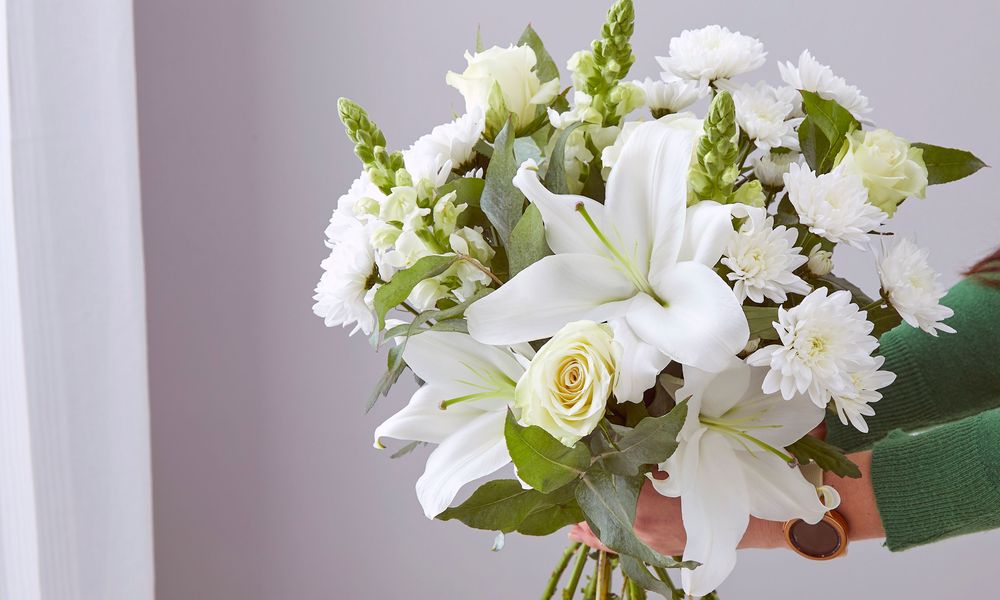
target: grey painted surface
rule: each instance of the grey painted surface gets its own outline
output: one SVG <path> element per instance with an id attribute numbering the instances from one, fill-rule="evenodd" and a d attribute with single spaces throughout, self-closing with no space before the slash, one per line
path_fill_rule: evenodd
<path id="1" fill-rule="evenodd" d="M 404 385 L 367 417 L 360 409 L 383 363 L 361 338 L 325 328 L 310 312 L 310 296 L 325 252 L 321 234 L 330 211 L 359 169 L 336 119 L 336 97 L 349 94 L 368 108 L 396 146 L 403 146 L 462 108 L 461 96 L 443 84 L 445 71 L 461 67 L 479 22 L 487 43 L 511 42 L 530 19 L 561 63 L 597 33 L 607 5 L 604 1 L 421 2 L 304 0 L 136 0 L 144 211 L 149 304 L 157 577 L 160 600 L 218 599 L 439 598 L 529 598 L 537 595 L 564 541 L 559 537 L 542 541 L 512 537 L 501 554 L 489 553 L 492 535 L 425 520 L 412 492 L 425 453 L 394 461 L 371 448 L 371 430 L 407 398 Z M 917 5 L 911 2 L 768 3 L 678 3 L 639 1 L 636 76 L 655 75 L 653 55 L 665 52 L 668 39 L 682 29 L 717 22 L 761 37 L 774 60 L 794 59 L 805 46 L 871 97 L 875 120 L 905 136 L 976 150 L 987 162 L 1000 162 L 1000 115 L 995 107 L 1000 5 L 989 1 Z M 785 552 L 746 552 L 724 588 L 727 598 L 958 597 L 994 589 L 990 565 L 1000 534 L 982 534 L 892 556 L 876 543 L 857 544 L 846 559 L 829 564 L 807 563 Z M 1000 241 L 1000 201 L 993 169 L 904 207 L 894 226 L 932 249 L 932 261 L 954 282 L 958 271 Z M 869 256 L 838 257 L 838 270 L 871 285 Z M 762 71 L 777 81 L 773 59 Z"/>

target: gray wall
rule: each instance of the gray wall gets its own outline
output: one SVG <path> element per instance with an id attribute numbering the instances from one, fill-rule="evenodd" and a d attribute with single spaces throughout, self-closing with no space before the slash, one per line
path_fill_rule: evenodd
<path id="1" fill-rule="evenodd" d="M 473 43 L 478 22 L 488 43 L 507 43 L 531 20 L 561 62 L 597 34 L 607 3 L 602 0 L 409 1 L 261 0 L 136 0 L 143 189 L 149 304 L 157 572 L 159 599 L 522 598 L 537 595 L 563 543 L 561 536 L 542 541 L 511 537 L 503 553 L 490 554 L 491 535 L 424 519 L 412 491 L 425 452 L 395 461 L 371 448 L 371 429 L 408 398 L 402 386 L 369 416 L 361 414 L 365 396 L 384 363 L 361 338 L 325 328 L 310 312 L 310 297 L 325 251 L 321 234 L 330 211 L 359 169 L 336 118 L 336 97 L 349 94 L 368 108 L 398 148 L 463 108 L 460 96 L 444 85 L 444 72 L 463 67 L 462 52 Z M 718 22 L 761 37 L 774 59 L 792 59 L 806 46 L 865 91 L 875 106 L 874 119 L 905 136 L 973 149 L 989 162 L 1000 162 L 1000 112 L 996 108 L 999 4 L 990 1 L 923 3 L 897 1 L 674 3 L 639 0 L 636 75 L 655 74 L 653 58 L 680 29 Z M 892 556 L 877 543 L 857 544 L 848 558 L 829 564 L 806 563 L 785 552 L 746 552 L 724 589 L 728 598 L 865 597 L 893 588 L 889 597 L 956 597 L 995 590 L 994 556 L 1000 534 L 984 534 Z M 958 271 L 1000 241 L 996 170 L 989 170 L 904 207 L 894 225 L 931 248 L 933 262 L 954 282 Z M 847 275 L 870 274 L 870 257 L 850 256 L 839 265 Z M 777 81 L 777 69 L 771 61 L 764 72 Z M 780 577 L 785 586 L 776 593 L 769 587 Z"/>

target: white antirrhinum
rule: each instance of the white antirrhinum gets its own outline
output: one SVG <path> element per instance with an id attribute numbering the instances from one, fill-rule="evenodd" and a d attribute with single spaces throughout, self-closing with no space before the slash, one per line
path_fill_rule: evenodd
<path id="1" fill-rule="evenodd" d="M 568 322 L 583 320 L 611 323 L 625 356 L 615 390 L 618 401 L 638 401 L 670 360 L 713 371 L 724 367 L 729 358 L 745 347 L 750 330 L 738 300 L 726 282 L 712 270 L 733 232 L 731 207 L 703 201 L 687 210 L 687 176 L 695 140 L 701 129 L 701 122 L 687 115 L 675 115 L 638 126 L 630 137 L 609 176 L 605 205 L 585 197 L 553 194 L 542 186 L 536 170 L 525 164 L 513 182 L 540 211 L 545 225 L 547 242 L 553 253 L 530 266 L 496 291 L 467 309 L 470 334 L 486 344 L 508 344 L 548 338 Z"/>
<path id="2" fill-rule="evenodd" d="M 874 415 L 876 411 L 869 405 L 881 399 L 882 395 L 878 390 L 891 384 L 895 379 L 895 374 L 889 371 L 878 370 L 883 366 L 886 359 L 882 356 L 876 356 L 865 368 L 850 373 L 851 387 L 843 391 L 834 394 L 833 399 L 841 423 L 845 425 L 850 424 L 863 433 L 867 433 L 869 429 L 864 417 Z"/>
<path id="3" fill-rule="evenodd" d="M 766 55 L 762 43 L 757 39 L 714 24 L 700 29 L 683 31 L 680 36 L 671 39 L 669 45 L 669 57 L 656 57 L 661 66 L 668 74 L 685 79 L 697 81 L 704 85 L 713 81 L 727 79 L 757 69 L 765 63 Z"/>
<path id="4" fill-rule="evenodd" d="M 807 392 L 816 406 L 825 407 L 833 395 L 853 388 L 849 374 L 869 367 L 875 359 L 870 356 L 879 344 L 870 334 L 874 326 L 851 300 L 850 293 L 842 290 L 829 294 L 826 288 L 821 287 L 806 296 L 800 304 L 790 309 L 778 307 L 778 322 L 773 325 L 781 340 L 781 345 L 770 345 L 760 349 L 746 359 L 752 366 L 770 366 L 770 371 L 764 381 L 763 390 L 768 393 L 780 392 L 784 398 L 789 399 Z"/>
<path id="5" fill-rule="evenodd" d="M 733 570 L 737 556 L 737 546 L 746 531 L 750 516 L 775 522 L 798 518 L 811 523 L 817 523 L 828 510 L 836 507 L 837 494 L 826 494 L 833 502 L 824 504 L 818 491 L 793 464 L 783 449 L 801 438 L 822 421 L 824 411 L 799 395 L 786 402 L 781 396 L 761 392 L 766 369 L 753 368 L 733 357 L 724 371 L 714 374 L 684 367 L 684 386 L 676 392 L 676 398 L 688 398 L 688 417 L 678 437 L 677 451 L 659 467 L 670 475 L 666 480 L 652 480 L 653 486 L 663 495 L 681 498 L 682 520 L 688 538 L 682 558 L 700 563 L 696 569 L 682 571 L 683 590 L 692 596 L 701 597 L 716 589 Z"/>
<path id="6" fill-rule="evenodd" d="M 835 243 L 843 242 L 859 249 L 865 249 L 871 232 L 882 226 L 888 218 L 886 214 L 868 201 L 868 192 L 859 176 L 848 174 L 838 167 L 829 173 L 818 175 L 807 167 L 792 163 L 784 177 L 789 200 L 796 211 L 802 224 L 808 226 L 810 231 Z"/>
<path id="7" fill-rule="evenodd" d="M 731 91 L 736 111 L 736 116 L 740 129 L 745 132 L 757 147 L 765 151 L 780 147 L 798 150 L 799 145 L 795 127 L 800 120 L 789 118 L 794 108 L 794 100 L 798 93 L 790 88 L 777 89 L 764 82 L 759 82 L 754 85 L 726 86 Z"/>
<path id="8" fill-rule="evenodd" d="M 415 183 L 425 180 L 430 182 L 435 188 L 445 184 L 452 171 L 463 165 L 471 158 L 474 146 L 482 135 L 486 120 L 481 109 L 475 109 L 449 123 L 437 126 L 428 134 L 421 137 L 408 149 L 402 152 L 405 168 Z"/>
<path id="9" fill-rule="evenodd" d="M 783 80 L 793 89 L 813 92 L 827 100 L 834 100 L 841 106 L 849 111 L 859 120 L 865 120 L 865 115 L 872 110 L 868 104 L 868 98 L 863 95 L 857 87 L 850 85 L 841 77 L 835 75 L 829 66 L 819 63 L 808 50 L 804 50 L 799 57 L 797 65 L 790 62 L 778 63 L 780 73 Z"/>
<path id="10" fill-rule="evenodd" d="M 732 271 L 727 276 L 734 284 L 734 291 L 741 302 L 748 298 L 755 303 L 762 303 L 766 298 L 780 304 L 786 301 L 788 292 L 804 295 L 810 292 L 810 286 L 793 272 L 806 262 L 807 258 L 800 253 L 801 249 L 795 246 L 798 231 L 784 226 L 773 227 L 773 217 L 767 216 L 763 209 L 755 209 L 727 244 L 722 263 Z"/>
<path id="11" fill-rule="evenodd" d="M 511 462 L 504 436 L 504 426 L 508 408 L 513 402 L 516 383 L 526 370 L 523 360 L 509 350 L 483 345 L 464 333 L 427 331 L 409 338 L 402 359 L 424 384 L 414 393 L 407 406 L 382 423 L 374 432 L 375 447 L 382 448 L 380 439 L 387 437 L 438 444 L 427 460 L 425 471 L 416 483 L 417 496 L 427 517 L 434 518 L 448 507 L 462 486 L 496 471 Z"/>
<path id="12" fill-rule="evenodd" d="M 878 263 L 881 285 L 889 301 L 906 323 L 936 336 L 938 331 L 954 333 L 954 329 L 942 322 L 954 314 L 952 309 L 939 303 L 946 291 L 939 279 L 939 274 L 931 268 L 928 262 L 928 250 L 919 247 L 909 239 L 900 237 L 885 244 L 882 256 Z"/>
<path id="13" fill-rule="evenodd" d="M 682 111 L 699 100 L 706 97 L 710 91 L 709 87 L 698 82 L 675 78 L 667 80 L 654 80 L 648 77 L 643 80 L 637 80 L 632 83 L 643 90 L 645 96 L 645 106 L 654 112 L 675 113 Z"/>

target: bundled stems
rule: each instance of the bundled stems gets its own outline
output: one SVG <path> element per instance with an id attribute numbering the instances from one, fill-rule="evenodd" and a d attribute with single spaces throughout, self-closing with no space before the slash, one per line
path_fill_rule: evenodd
<path id="1" fill-rule="evenodd" d="M 571 600 L 575 594 L 581 577 L 588 558 L 589 547 L 585 545 L 580 544 L 573 570 L 571 572 L 570 579 L 566 587 L 562 593 L 562 600 Z"/>
<path id="2" fill-rule="evenodd" d="M 596 595 L 595 600 L 608 600 L 610 591 L 611 579 L 612 573 L 610 559 L 608 553 L 604 551 L 600 551 L 598 559 L 596 576 L 597 580 Z"/>
<path id="3" fill-rule="evenodd" d="M 583 544 L 574 542 L 566 548 L 559 562 L 554 570 L 542 595 L 542 600 L 550 600 L 553 596 L 556 590 L 558 583 L 566 569 L 573 555 Z"/>

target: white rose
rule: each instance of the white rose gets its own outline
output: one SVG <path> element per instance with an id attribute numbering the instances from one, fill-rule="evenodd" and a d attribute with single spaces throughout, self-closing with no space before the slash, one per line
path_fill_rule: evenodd
<path id="1" fill-rule="evenodd" d="M 566 325 L 540 349 L 532 361 L 529 368 L 517 383 L 515 394 L 515 408 L 520 411 L 520 422 L 527 426 L 537 425 L 569 447 L 595 429 L 604 416 L 606 404 L 616 381 L 616 351 L 610 326 L 587 321 L 577 321 Z"/>
<path id="2" fill-rule="evenodd" d="M 869 192 L 869 201 L 888 215 L 893 215 L 899 203 L 909 196 L 923 198 L 928 182 L 927 171 L 920 148 L 912 148 L 907 141 L 884 129 L 879 129 L 865 132 L 857 131 L 848 136 L 849 147 L 840 164 L 846 172 L 860 176 Z"/>
<path id="3" fill-rule="evenodd" d="M 465 57 L 469 65 L 463 73 L 448 72 L 446 79 L 447 83 L 461 92 L 465 99 L 467 112 L 472 113 L 481 111 L 486 115 L 490 110 L 490 96 L 494 85 L 499 85 L 507 110 L 514 116 L 516 128 L 523 128 L 535 119 L 538 105 L 547 105 L 557 94 L 559 89 L 559 80 L 555 79 L 542 83 L 535 72 L 536 55 L 529 46 L 513 46 L 508 48 L 493 47 L 473 55 L 467 52 Z"/>

